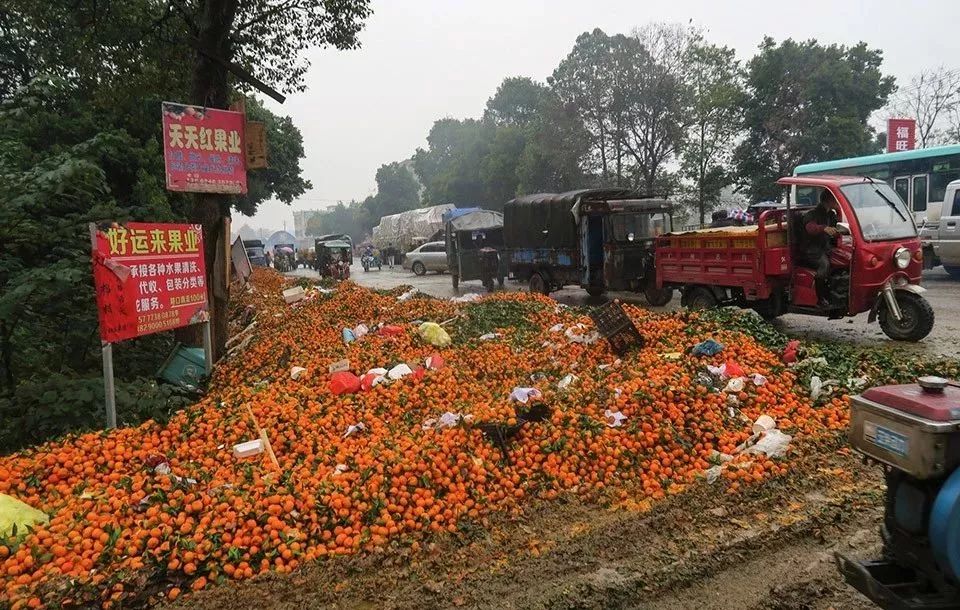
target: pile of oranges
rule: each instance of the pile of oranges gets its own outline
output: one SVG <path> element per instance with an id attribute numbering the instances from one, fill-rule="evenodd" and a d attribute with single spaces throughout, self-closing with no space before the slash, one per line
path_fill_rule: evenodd
<path id="1" fill-rule="evenodd" d="M 531 497 L 546 499 L 572 493 L 597 502 L 655 500 L 697 484 L 723 453 L 730 454 L 751 435 L 751 422 L 763 413 L 773 416 L 798 445 L 832 438 L 847 424 L 845 399 L 814 407 L 776 356 L 745 335 L 719 330 L 707 334 L 695 314 L 657 314 L 626 305 L 647 344 L 619 360 L 605 341 L 575 343 L 559 329 L 592 324 L 582 311 L 559 307 L 546 297 L 524 293 L 494 295 L 475 305 L 416 297 L 403 301 L 347 283 L 291 307 L 280 298 L 284 280 L 272 272 L 259 269 L 234 306 L 256 308 L 255 340 L 218 366 L 205 398 L 164 425 L 156 423 L 70 437 L 0 459 L 0 490 L 48 513 L 51 521 L 0 547 L 0 593 L 15 608 L 55 605 L 113 605 L 147 587 L 168 598 L 224 581 L 250 578 L 266 571 L 286 572 L 326 556 L 353 554 L 392 544 L 419 545 L 427 534 L 449 531 L 495 511 L 521 510 Z M 457 315 L 499 300 L 522 306 L 535 330 L 518 341 L 511 328 L 495 329 L 499 336 L 486 342 L 456 334 Z M 329 390 L 329 365 L 347 358 L 354 373 L 405 363 L 415 367 L 439 353 L 445 365 L 355 394 L 335 395 Z M 514 387 L 537 387 L 550 411 L 548 420 L 527 424 L 508 442 L 506 456 L 481 430 L 482 424 L 515 425 L 518 404 L 509 398 Z M 789 460 L 742 455 L 725 464 L 723 484 L 730 489 L 789 469 Z M 709 387 L 701 376 L 707 365 L 729 361 L 766 378 L 764 385 L 749 383 L 734 396 Z M 415 332 L 420 321 L 447 322 L 455 341 L 442 350 L 424 343 Z M 259 437 L 250 410 L 270 441 L 280 468 L 266 454 L 236 459 L 233 446 Z M 691 347 L 710 336 L 727 347 L 714 357 L 691 356 Z M 347 345 L 340 331 L 363 323 L 372 332 Z M 453 427 L 425 426 L 447 412 L 460 417 Z M 400 325 L 404 332 L 392 336 L 376 332 L 377 324 Z M 290 373 L 294 366 L 308 369 L 295 380 Z"/>

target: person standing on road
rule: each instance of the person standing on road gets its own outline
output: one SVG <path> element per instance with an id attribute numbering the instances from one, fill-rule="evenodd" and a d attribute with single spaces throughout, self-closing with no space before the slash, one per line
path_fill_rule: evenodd
<path id="1" fill-rule="evenodd" d="M 833 246 L 833 240 L 838 234 L 836 227 L 838 221 L 837 204 L 829 189 L 824 189 L 821 194 L 818 205 L 803 214 L 802 221 L 807 239 L 804 250 L 807 261 L 816 271 L 816 291 L 820 307 L 827 308 L 831 307 L 830 290 L 830 275 L 831 271 L 830 252 Z"/>

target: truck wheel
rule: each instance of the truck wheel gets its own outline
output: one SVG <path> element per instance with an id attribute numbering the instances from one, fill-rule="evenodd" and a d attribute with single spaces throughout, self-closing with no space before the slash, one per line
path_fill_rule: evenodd
<path id="1" fill-rule="evenodd" d="M 589 286 L 585 289 L 589 295 L 593 297 L 597 297 L 601 296 L 606 293 L 606 288 L 599 286 Z"/>
<path id="2" fill-rule="evenodd" d="M 545 295 L 549 295 L 549 288 L 547 283 L 543 276 L 539 273 L 533 273 L 529 280 L 529 291 L 532 293 L 539 293 Z"/>
<path id="3" fill-rule="evenodd" d="M 934 322 L 934 312 L 928 301 L 921 296 L 914 293 L 900 290 L 896 292 L 895 296 L 901 312 L 901 320 L 897 321 L 889 311 L 885 305 L 881 305 L 881 309 L 879 313 L 879 322 L 882 330 L 890 339 L 915 342 L 921 340 L 931 332 Z"/>
<path id="4" fill-rule="evenodd" d="M 458 291 L 459 285 L 459 277 L 456 273 L 451 275 L 452 286 L 454 291 Z"/>
<path id="5" fill-rule="evenodd" d="M 697 286 L 689 289 L 685 292 L 682 305 L 689 309 L 694 310 L 702 310 L 711 309 L 717 306 L 718 302 L 716 296 L 708 288 Z"/>
<path id="6" fill-rule="evenodd" d="M 951 278 L 960 280 L 960 266 L 943 265 L 945 271 L 949 274 Z"/>
<path id="7" fill-rule="evenodd" d="M 644 288 L 644 295 L 648 303 L 653 306 L 665 306 L 673 299 L 673 288 L 664 288 L 660 289 L 656 288 L 656 285 L 651 283 Z"/>
<path id="8" fill-rule="evenodd" d="M 412 270 L 416 276 L 422 276 L 426 274 L 426 268 L 424 264 L 420 261 L 415 261 L 412 266 Z"/>

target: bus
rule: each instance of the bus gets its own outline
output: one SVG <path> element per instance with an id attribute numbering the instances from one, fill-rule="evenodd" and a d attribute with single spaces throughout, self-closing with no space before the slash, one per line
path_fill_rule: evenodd
<path id="1" fill-rule="evenodd" d="M 884 181 L 893 188 L 912 211 L 917 222 L 921 224 L 927 217 L 928 205 L 936 208 L 935 216 L 939 216 L 939 208 L 942 204 L 946 188 L 951 181 L 960 179 L 960 145 L 945 146 L 866 156 L 800 165 L 795 168 L 794 175 L 799 176 L 815 174 L 844 175 L 861 175 Z M 797 192 L 798 202 L 805 194 Z"/>

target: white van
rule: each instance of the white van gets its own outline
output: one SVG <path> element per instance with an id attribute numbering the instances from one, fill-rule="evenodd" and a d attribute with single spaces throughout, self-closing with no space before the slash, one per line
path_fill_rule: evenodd
<path id="1" fill-rule="evenodd" d="M 960 180 L 954 180 L 947 185 L 943 202 L 930 202 L 927 212 L 927 216 L 920 228 L 920 235 L 924 248 L 925 267 L 932 268 L 942 264 L 945 270 L 955 279 L 960 279 Z"/>

